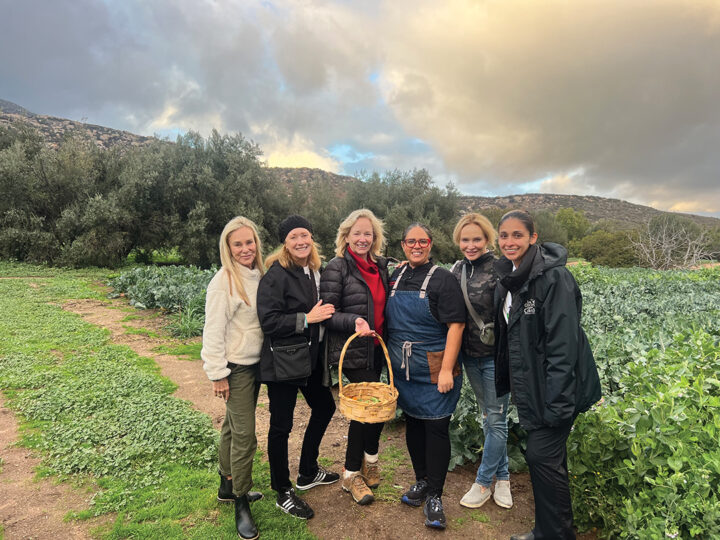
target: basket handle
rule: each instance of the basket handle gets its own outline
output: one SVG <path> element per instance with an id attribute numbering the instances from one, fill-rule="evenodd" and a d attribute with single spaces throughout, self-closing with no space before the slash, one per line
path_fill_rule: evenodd
<path id="1" fill-rule="evenodd" d="M 343 383 L 342 382 L 342 367 L 345 354 L 349 345 L 354 339 L 360 335 L 360 333 L 356 332 L 348 338 L 342 349 L 339 361 L 338 370 L 339 393 L 342 394 Z M 378 335 L 374 334 L 382 347 L 387 363 L 388 369 L 389 385 L 394 388 L 394 381 L 392 367 L 387 348 L 382 338 Z"/>

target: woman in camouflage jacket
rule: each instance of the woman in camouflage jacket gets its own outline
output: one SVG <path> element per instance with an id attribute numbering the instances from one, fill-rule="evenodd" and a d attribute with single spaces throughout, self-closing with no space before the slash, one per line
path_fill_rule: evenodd
<path id="1" fill-rule="evenodd" d="M 476 397 L 479 410 L 483 416 L 484 446 L 475 482 L 461 500 L 461 505 L 471 508 L 478 508 L 485 504 L 492 495 L 496 504 L 504 508 L 511 508 L 513 504 L 510 488 L 507 449 L 507 413 L 509 394 L 498 399 L 495 389 L 493 299 L 497 278 L 494 267 L 495 257 L 490 248 L 494 245 L 496 234 L 489 220 L 480 214 L 472 213 L 463 216 L 455 227 L 453 239 L 465 256 L 453 266 L 453 273 L 461 284 L 467 309 L 467 318 L 463 335 L 462 349 L 463 365 Z M 491 490 L 494 475 L 496 479 L 494 494 Z"/>

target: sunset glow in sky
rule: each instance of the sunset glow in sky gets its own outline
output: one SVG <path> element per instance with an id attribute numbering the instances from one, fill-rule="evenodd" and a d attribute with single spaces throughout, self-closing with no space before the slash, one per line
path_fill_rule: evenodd
<path id="1" fill-rule="evenodd" d="M 33 111 L 150 135 L 173 137 L 188 130 L 238 132 L 260 144 L 268 165 L 318 167 L 344 174 L 425 167 L 441 186 L 452 180 L 462 193 L 481 195 L 546 192 L 610 196 L 674 211 L 720 214 L 720 2 L 699 0 L 655 0 L 644 2 L 621 0 L 467 0 L 263 1 L 241 0 L 0 0 L 0 97 Z"/>

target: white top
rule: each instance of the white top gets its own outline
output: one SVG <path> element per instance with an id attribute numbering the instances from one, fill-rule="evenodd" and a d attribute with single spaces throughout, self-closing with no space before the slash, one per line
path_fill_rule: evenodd
<path id="1" fill-rule="evenodd" d="M 320 280 L 320 275 L 319 271 L 315 270 L 313 272 L 313 279 L 314 277 L 316 291 L 318 291 L 318 298 L 319 300 Z M 319 341 L 323 341 L 325 329 L 323 324 L 321 324 L 319 330 L 319 338 L 318 336 Z M 304 266 L 303 269 L 305 274 L 309 277 L 310 275 L 310 270 L 308 266 Z"/>
<path id="2" fill-rule="evenodd" d="M 512 303 L 512 296 L 510 292 L 508 290 L 503 307 L 503 313 L 507 324 L 508 321 L 509 323 L 509 315 Z M 513 271 L 515 271 L 516 267 L 514 263 L 513 264 Z"/>
<path id="3" fill-rule="evenodd" d="M 201 352 L 203 367 L 210 380 L 216 381 L 226 377 L 231 373 L 228 364 L 252 365 L 259 362 L 264 337 L 256 311 L 258 285 L 261 277 L 259 270 L 238 265 L 243 283 L 250 305 L 246 304 L 241 298 L 233 283 L 232 290 L 234 294 L 230 295 L 230 275 L 223 269 L 217 272 L 207 287 L 205 314 L 205 325 L 203 331 L 203 346 Z"/>

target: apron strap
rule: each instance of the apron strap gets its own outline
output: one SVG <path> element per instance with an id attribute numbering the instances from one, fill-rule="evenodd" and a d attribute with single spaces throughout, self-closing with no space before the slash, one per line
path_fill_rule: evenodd
<path id="1" fill-rule="evenodd" d="M 426 290 L 429 282 L 433 274 L 438 267 L 437 265 L 433 265 L 433 267 L 431 268 L 422 284 L 420 291 L 419 298 L 423 299 L 426 295 Z"/>
<path id="2" fill-rule="evenodd" d="M 390 294 L 391 297 L 394 296 L 398 285 L 408 265 L 409 264 L 405 264 L 402 268 L 400 273 L 394 284 Z"/>

